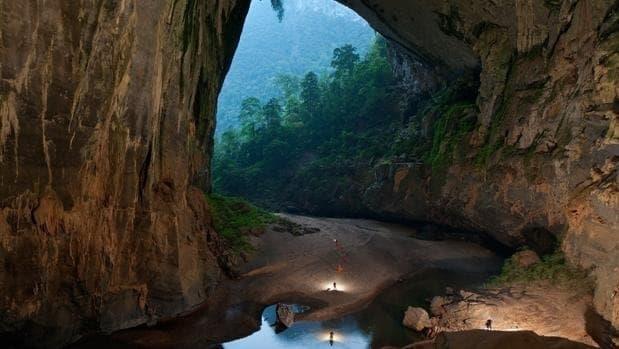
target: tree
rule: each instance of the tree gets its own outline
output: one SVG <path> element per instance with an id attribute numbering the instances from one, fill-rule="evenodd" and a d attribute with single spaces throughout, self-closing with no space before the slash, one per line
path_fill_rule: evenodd
<path id="1" fill-rule="evenodd" d="M 272 7 L 276 12 L 278 19 L 281 22 L 283 20 L 284 12 L 283 0 L 271 0 L 271 3 Z"/>
<path id="2" fill-rule="evenodd" d="M 311 71 L 300 79 L 290 76 L 281 76 L 275 81 L 282 91 L 278 100 L 274 98 L 263 104 L 257 98 L 249 98 L 242 103 L 240 117 L 247 132 L 241 133 L 230 133 L 223 136 L 218 145 L 214 159 L 215 188 L 229 194 L 240 195 L 271 205 L 287 201 L 305 200 L 316 203 L 326 202 L 345 187 L 355 182 L 359 167 L 391 154 L 395 128 L 399 127 L 399 116 L 391 95 L 393 79 L 391 70 L 387 60 L 384 42 L 378 41 L 361 60 L 351 45 L 335 49 L 332 64 L 336 73 L 323 72 L 320 76 Z"/>
<path id="3" fill-rule="evenodd" d="M 241 104 L 241 108 L 240 112 L 239 117 L 241 124 L 241 134 L 246 137 L 250 138 L 255 137 L 257 127 L 260 122 L 260 115 L 262 108 L 260 100 L 254 97 L 250 97 L 243 100 Z"/>
<path id="4" fill-rule="evenodd" d="M 283 95 L 285 99 L 289 99 L 290 97 L 299 94 L 299 77 L 285 74 L 279 74 L 275 79 L 275 83 L 280 90 Z"/>
<path id="5" fill-rule="evenodd" d="M 310 119 L 315 117 L 316 112 L 317 113 L 320 101 L 320 91 L 318 81 L 318 76 L 313 72 L 308 72 L 305 76 L 301 83 L 301 102 L 302 110 L 308 114 L 309 114 Z"/>
<path id="6" fill-rule="evenodd" d="M 284 113 L 284 118 L 283 122 L 285 126 L 290 127 L 300 127 L 303 125 L 301 115 L 301 104 L 297 96 L 293 96 L 289 97 L 285 102 Z"/>
<path id="7" fill-rule="evenodd" d="M 360 59 L 360 56 L 356 53 L 356 49 L 351 45 L 346 45 L 335 49 L 333 53 L 333 57 L 331 62 L 331 66 L 336 70 L 336 75 L 340 75 L 344 73 L 350 74 Z"/>
<path id="8" fill-rule="evenodd" d="M 267 131 L 271 131 L 277 129 L 281 124 L 281 118 L 282 108 L 279 103 L 279 102 L 276 98 L 272 98 L 263 106 L 263 114 L 266 124 Z"/>
<path id="9" fill-rule="evenodd" d="M 234 155 L 239 149 L 239 144 L 235 131 L 230 130 L 223 133 L 219 142 L 220 148 L 219 152 L 215 155 L 230 157 Z"/>

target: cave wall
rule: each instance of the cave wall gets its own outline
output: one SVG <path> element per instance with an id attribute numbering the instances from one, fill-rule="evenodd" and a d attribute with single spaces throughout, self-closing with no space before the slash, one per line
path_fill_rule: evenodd
<path id="1" fill-rule="evenodd" d="M 341 196 L 349 202 L 363 202 L 361 209 L 378 216 L 396 219 L 433 221 L 456 227 L 485 232 L 504 244 L 514 247 L 536 244 L 536 236 L 550 234 L 562 241 L 562 248 L 570 261 L 592 271 L 596 280 L 595 307 L 615 325 L 619 325 L 619 199 L 617 168 L 619 162 L 618 93 L 619 59 L 618 4 L 611 0 L 561 0 L 459 1 L 341 0 L 357 11 L 407 51 L 394 61 L 396 73 L 416 64 L 429 65 L 449 81 L 460 75 L 479 70 L 480 86 L 477 101 L 477 127 L 455 146 L 459 154 L 444 168 L 437 169 L 421 162 L 382 164 L 373 169 L 371 179 L 360 186 L 363 191 Z M 424 122 L 432 116 L 420 114 L 410 116 Z"/>
<path id="2" fill-rule="evenodd" d="M 0 333 L 20 332 L 21 338 L 58 346 L 91 331 L 111 331 L 182 313 L 201 303 L 220 276 L 226 254 L 211 226 L 202 191 L 209 186 L 208 166 L 212 143 L 216 98 L 238 40 L 249 0 L 169 0 L 147 1 L 104 0 L 78 1 L 0 1 L 0 290 Z M 593 270 L 597 278 L 595 304 L 605 317 L 619 325 L 619 286 L 617 169 L 619 138 L 617 119 L 617 6 L 613 0 L 414 0 L 339 0 L 366 18 L 373 26 L 404 49 L 411 59 L 401 71 L 432 72 L 448 80 L 465 73 L 480 72 L 478 126 L 465 140 L 471 154 L 438 174 L 419 164 L 389 164 L 376 167 L 359 200 L 371 212 L 408 219 L 428 220 L 487 232 L 505 244 L 520 245 L 527 230 L 541 228 L 563 238 L 563 248 L 570 260 Z M 482 167 L 471 164 L 481 152 L 486 158 Z"/>
<path id="3" fill-rule="evenodd" d="M 92 331 L 110 331 L 142 324 L 188 311 L 203 302 L 222 274 L 219 266 L 226 258 L 223 247 L 211 225 L 203 190 L 208 188 L 208 171 L 217 96 L 238 40 L 250 1 L 221 0 L 95 1 L 0 1 L 0 333 L 4 338 L 15 332 L 21 344 L 56 347 Z"/>

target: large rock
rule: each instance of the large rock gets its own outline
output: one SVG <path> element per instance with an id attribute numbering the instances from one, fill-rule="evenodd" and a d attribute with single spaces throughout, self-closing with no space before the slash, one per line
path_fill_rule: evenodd
<path id="1" fill-rule="evenodd" d="M 56 347 L 91 331 L 114 331 L 189 311 L 204 301 L 222 273 L 217 264 L 222 245 L 212 228 L 203 190 L 208 188 L 208 170 L 217 94 L 235 48 L 249 1 L 222 0 L 92 1 L 0 1 L 0 335 L 14 333 L 29 346 Z"/>
<path id="2" fill-rule="evenodd" d="M 403 321 L 403 325 L 416 331 L 421 331 L 432 326 L 427 311 L 422 308 L 414 307 L 408 307 L 405 313 Z"/>
<path id="3" fill-rule="evenodd" d="M 294 324 L 295 313 L 292 305 L 284 304 L 279 302 L 276 307 L 276 314 L 278 322 L 286 327 L 290 327 Z"/>
<path id="4" fill-rule="evenodd" d="M 593 346 L 600 338 L 593 338 L 588 331 L 590 321 L 586 320 L 584 315 L 590 306 L 591 298 L 586 289 L 578 289 L 574 287 L 559 287 L 551 284 L 533 284 L 490 289 L 477 292 L 467 292 L 463 295 L 457 295 L 444 297 L 438 327 L 440 331 L 454 332 L 481 329 L 486 329 L 487 320 L 491 320 L 492 329 L 496 331 L 506 331 L 523 330 L 533 331 L 541 336 L 560 337 Z"/>
<path id="5" fill-rule="evenodd" d="M 512 261 L 520 268 L 528 268 L 540 262 L 540 258 L 534 251 L 528 250 L 524 250 L 516 253 L 511 257 Z"/>

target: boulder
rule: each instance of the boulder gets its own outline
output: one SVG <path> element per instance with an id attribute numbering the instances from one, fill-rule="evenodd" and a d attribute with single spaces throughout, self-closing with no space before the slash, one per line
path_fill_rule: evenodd
<path id="1" fill-rule="evenodd" d="M 524 250 L 513 254 L 512 259 L 517 266 L 523 268 L 527 268 L 532 266 L 540 262 L 540 258 L 537 253 L 531 250 Z"/>
<path id="2" fill-rule="evenodd" d="M 416 331 L 421 331 L 426 328 L 431 327 L 431 324 L 430 320 L 429 315 L 425 309 L 417 307 L 408 307 L 405 313 L 403 321 L 403 325 Z"/>
<path id="3" fill-rule="evenodd" d="M 286 327 L 291 327 L 294 322 L 295 313 L 292 305 L 285 304 L 279 303 L 276 308 L 276 313 L 278 322 L 282 324 Z"/>
<path id="4" fill-rule="evenodd" d="M 432 315 L 439 316 L 443 314 L 445 312 L 444 305 L 448 303 L 448 301 L 445 297 L 439 296 L 435 296 L 432 300 L 430 306 L 430 310 L 432 314 Z"/>

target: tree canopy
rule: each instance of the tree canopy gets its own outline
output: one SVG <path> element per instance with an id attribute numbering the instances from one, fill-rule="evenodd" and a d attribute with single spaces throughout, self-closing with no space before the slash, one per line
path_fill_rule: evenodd
<path id="1" fill-rule="evenodd" d="M 270 0 L 253 0 L 248 13 L 241 38 L 218 100 L 216 137 L 220 138 L 224 131 L 230 128 L 240 128 L 239 112 L 242 100 L 251 96 L 259 98 L 263 101 L 279 96 L 281 90 L 278 75 L 283 74 L 299 81 L 307 71 L 321 72 L 330 67 L 333 49 L 351 42 L 360 52 L 367 53 L 375 32 L 356 13 L 337 2 L 332 0 L 285 0 L 283 4 L 285 8 L 285 18 L 279 23 Z M 285 106 L 284 100 L 280 103 Z"/>
<path id="2" fill-rule="evenodd" d="M 275 12 L 276 12 L 278 19 L 281 22 L 283 20 L 284 12 L 283 0 L 271 0 L 271 5 Z"/>
<path id="3" fill-rule="evenodd" d="M 241 129 L 226 131 L 217 143 L 214 160 L 214 185 L 216 190 L 225 194 L 245 196 L 256 201 L 281 202 L 286 193 L 310 184 L 319 190 L 329 190 L 336 177 L 344 177 L 360 162 L 384 154 L 387 150 L 391 127 L 398 120 L 399 115 L 390 96 L 393 77 L 386 56 L 386 43 L 379 37 L 363 59 L 350 44 L 333 50 L 332 66 L 334 70 L 330 73 L 307 72 L 302 78 L 285 75 L 278 77 L 277 83 L 281 91 L 279 97 L 263 102 L 254 97 L 247 98 L 241 104 L 240 118 L 242 125 Z"/>

